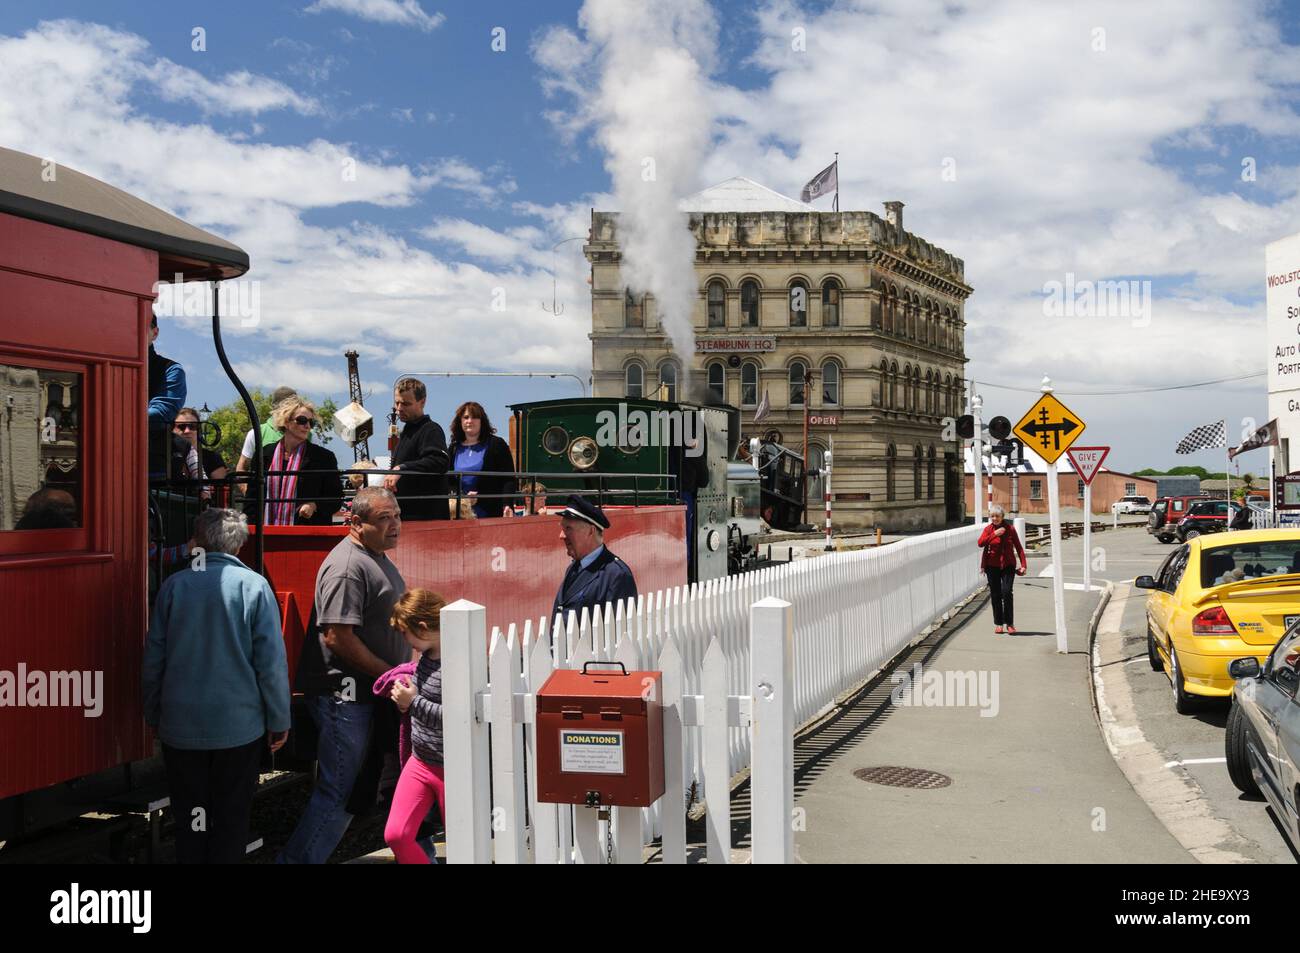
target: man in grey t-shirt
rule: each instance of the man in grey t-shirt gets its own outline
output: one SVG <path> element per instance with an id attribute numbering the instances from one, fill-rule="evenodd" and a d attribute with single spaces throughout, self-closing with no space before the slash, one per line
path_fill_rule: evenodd
<path id="1" fill-rule="evenodd" d="M 396 665 L 411 660 L 412 652 L 401 635 L 388 624 L 393 608 L 406 586 L 386 553 L 397 546 L 402 524 L 396 497 L 387 489 L 366 487 L 356 493 L 350 516 L 350 533 L 329 553 L 317 575 L 315 602 L 321 652 L 339 687 L 330 693 L 308 697 L 309 712 L 319 731 L 317 780 L 308 806 L 278 860 L 287 863 L 325 863 L 353 819 L 345 807 L 366 755 L 373 713 L 371 687 L 375 678 Z"/>

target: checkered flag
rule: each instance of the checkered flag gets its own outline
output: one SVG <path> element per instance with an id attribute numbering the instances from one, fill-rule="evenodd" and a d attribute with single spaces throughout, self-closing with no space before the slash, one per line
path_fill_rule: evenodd
<path id="1" fill-rule="evenodd" d="M 1184 437 L 1178 444 L 1175 453 L 1180 454 L 1189 454 L 1200 450 L 1226 447 L 1226 419 L 1198 427 Z"/>

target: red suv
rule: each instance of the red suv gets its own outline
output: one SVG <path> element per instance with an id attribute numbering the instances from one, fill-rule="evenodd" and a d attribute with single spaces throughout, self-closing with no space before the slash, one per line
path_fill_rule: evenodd
<path id="1" fill-rule="evenodd" d="M 1210 497 L 1200 496 L 1160 497 L 1153 505 L 1148 518 L 1147 531 L 1162 543 L 1170 544 L 1177 539 L 1176 530 L 1177 525 L 1187 514 L 1188 507 L 1194 502 L 1209 501 Z"/>

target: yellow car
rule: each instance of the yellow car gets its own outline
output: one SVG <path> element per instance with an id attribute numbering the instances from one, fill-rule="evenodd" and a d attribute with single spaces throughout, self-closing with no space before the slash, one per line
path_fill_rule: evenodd
<path id="1" fill-rule="evenodd" d="M 1255 656 L 1262 664 L 1291 622 L 1300 616 L 1300 531 L 1293 528 L 1239 531 L 1192 538 L 1168 556 L 1155 576 L 1139 576 L 1134 585 L 1151 591 L 1147 601 L 1148 653 L 1152 669 L 1167 672 L 1173 687 L 1177 712 L 1185 715 L 1195 710 L 1199 699 L 1231 697 L 1234 683 L 1227 666 L 1235 658 Z"/>

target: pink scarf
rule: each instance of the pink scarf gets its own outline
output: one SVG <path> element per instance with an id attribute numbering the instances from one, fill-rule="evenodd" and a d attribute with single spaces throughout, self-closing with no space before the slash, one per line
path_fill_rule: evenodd
<path id="1" fill-rule="evenodd" d="M 266 525 L 293 525 L 296 506 L 294 499 L 296 490 L 297 474 L 302 458 L 304 445 L 300 444 L 286 459 L 283 452 L 283 439 L 275 445 L 270 468 L 274 475 L 268 477 L 265 521 Z M 280 475 L 274 471 L 288 471 Z"/>

